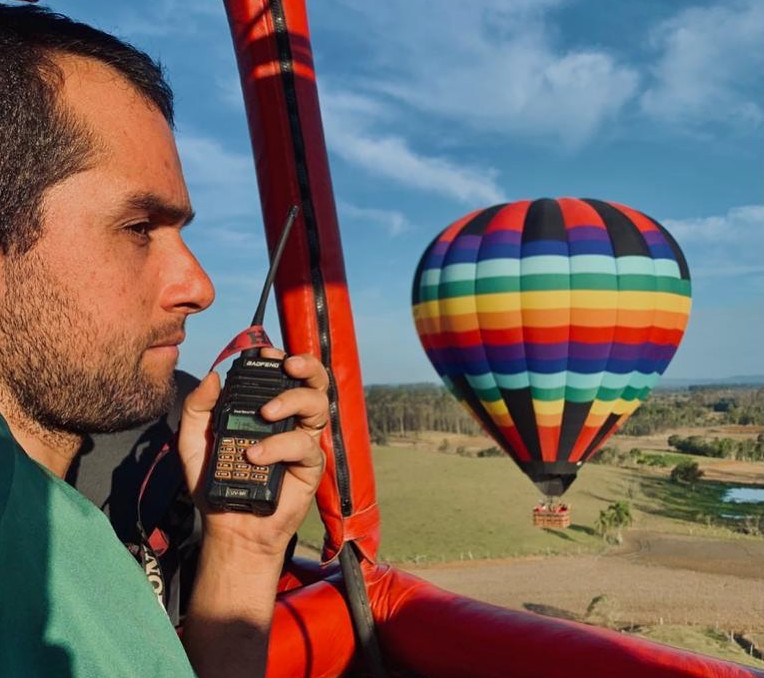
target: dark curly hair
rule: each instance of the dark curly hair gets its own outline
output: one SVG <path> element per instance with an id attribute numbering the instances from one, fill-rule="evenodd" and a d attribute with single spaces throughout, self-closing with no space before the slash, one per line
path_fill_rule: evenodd
<path id="1" fill-rule="evenodd" d="M 58 94 L 62 81 L 62 73 L 56 63 L 57 56 L 69 55 L 98 60 L 116 70 L 145 98 L 159 109 L 169 124 L 173 126 L 173 96 L 160 65 L 144 53 L 111 35 L 43 8 L 28 6 L 15 7 L 0 5 L 0 251 L 5 254 L 22 254 L 32 248 L 41 234 L 41 199 L 48 188 L 86 168 L 93 155 L 94 142 L 90 133 L 61 103 Z"/>

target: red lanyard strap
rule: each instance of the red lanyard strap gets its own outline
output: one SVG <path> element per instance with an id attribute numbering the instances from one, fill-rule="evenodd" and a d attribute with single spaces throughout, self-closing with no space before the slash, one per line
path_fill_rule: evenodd
<path id="1" fill-rule="evenodd" d="M 272 344 L 263 327 L 259 325 L 254 325 L 239 333 L 236 337 L 233 338 L 218 356 L 210 369 L 210 371 L 230 356 L 234 355 L 248 349 L 257 348 L 272 347 Z"/>

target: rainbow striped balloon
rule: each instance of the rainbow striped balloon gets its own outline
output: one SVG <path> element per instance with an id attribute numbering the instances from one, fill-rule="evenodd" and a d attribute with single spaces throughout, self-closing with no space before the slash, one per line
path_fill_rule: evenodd
<path id="1" fill-rule="evenodd" d="M 413 316 L 423 347 L 445 384 L 546 495 L 561 495 L 573 481 L 578 470 L 642 403 L 674 356 L 687 324 L 691 302 L 691 286 L 687 264 L 680 248 L 664 227 L 645 215 L 623 205 L 587 199 L 560 198 L 502 204 L 472 213 L 447 227 L 429 246 L 419 262 L 413 285 Z"/>

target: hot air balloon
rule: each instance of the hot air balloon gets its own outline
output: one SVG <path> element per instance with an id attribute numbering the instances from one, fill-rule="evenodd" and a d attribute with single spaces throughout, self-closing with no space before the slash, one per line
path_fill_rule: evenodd
<path id="1" fill-rule="evenodd" d="M 476 211 L 450 225 L 434 239 L 421 257 L 413 283 L 413 316 L 425 352 L 448 388 L 547 497 L 560 497 L 575 479 L 578 470 L 646 399 L 676 351 L 688 321 L 691 288 L 688 267 L 679 246 L 665 228 L 646 215 L 622 205 L 595 200 L 566 198 L 505 203 Z"/>

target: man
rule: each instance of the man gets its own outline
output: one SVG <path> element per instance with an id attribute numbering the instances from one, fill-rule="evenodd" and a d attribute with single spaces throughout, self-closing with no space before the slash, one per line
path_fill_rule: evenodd
<path id="1" fill-rule="evenodd" d="M 166 411 L 173 398 L 172 377 L 187 315 L 204 310 L 214 299 L 211 283 L 181 239 L 192 212 L 172 134 L 172 96 L 157 66 L 141 53 L 96 30 L 35 8 L 0 6 L 0 415 L 0 673 L 10 676 L 186 676 L 235 676 L 263 674 L 276 585 L 286 545 L 307 511 L 322 472 L 323 459 L 317 440 L 328 416 L 326 372 L 312 356 L 294 356 L 285 362 L 287 372 L 305 383 L 264 406 L 261 415 L 272 420 L 297 415 L 297 430 L 271 438 L 246 453 L 253 464 L 288 463 L 279 508 L 272 517 L 209 512 L 199 493 L 207 449 L 210 414 L 220 390 L 218 375 L 209 374 L 185 401 L 178 444 L 186 482 L 203 517 L 204 537 L 181 645 L 138 565 L 119 543 L 103 514 L 62 480 L 86 434 L 124 429 L 152 419 Z"/>

